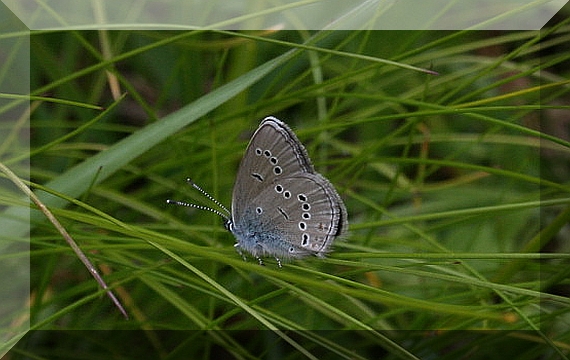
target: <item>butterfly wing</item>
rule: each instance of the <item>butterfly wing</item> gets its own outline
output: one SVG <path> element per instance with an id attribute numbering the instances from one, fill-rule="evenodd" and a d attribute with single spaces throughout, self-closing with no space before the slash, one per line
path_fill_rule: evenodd
<path id="1" fill-rule="evenodd" d="M 273 117 L 267 117 L 262 122 L 252 137 L 240 164 L 233 190 L 231 210 L 233 219 L 239 219 L 244 213 L 244 205 L 270 185 L 268 180 L 278 177 L 290 176 L 299 172 L 306 172 L 313 173 L 314 169 L 304 147 L 290 128 L 283 122 Z"/>
<path id="2" fill-rule="evenodd" d="M 276 118 L 270 117 L 264 119 L 250 141 L 239 168 L 233 192 L 232 209 L 233 233 L 238 241 L 238 246 L 258 257 L 267 255 L 278 257 L 302 257 L 309 254 L 324 255 L 336 237 L 341 235 L 347 230 L 347 213 L 341 198 L 327 179 L 315 172 L 305 149 L 288 126 Z"/>
<path id="3" fill-rule="evenodd" d="M 282 257 L 300 257 L 310 254 L 322 256 L 328 252 L 330 246 L 335 238 L 344 235 L 347 229 L 347 213 L 344 205 L 340 197 L 328 180 L 319 174 L 302 173 L 280 179 L 276 179 L 272 187 L 266 189 L 259 195 L 260 201 L 252 201 L 258 204 L 263 203 L 262 198 L 273 198 L 271 202 L 263 206 L 262 213 L 258 216 L 265 222 L 272 224 L 273 232 L 280 234 L 280 241 L 277 245 L 269 239 L 263 243 L 272 252 L 278 253 Z"/>

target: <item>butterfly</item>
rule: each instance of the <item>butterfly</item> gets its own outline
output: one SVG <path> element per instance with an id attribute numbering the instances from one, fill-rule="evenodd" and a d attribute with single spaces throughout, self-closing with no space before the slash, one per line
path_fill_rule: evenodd
<path id="1" fill-rule="evenodd" d="M 346 233 L 348 226 L 346 207 L 332 184 L 323 176 L 315 171 L 305 148 L 291 129 L 284 122 L 274 117 L 270 116 L 263 119 L 251 139 L 239 166 L 233 190 L 231 212 L 189 179 L 191 184 L 221 208 L 223 212 L 193 204 L 169 200 L 167 202 L 185 206 L 195 207 L 212 211 L 223 217 L 225 226 L 236 238 L 235 248 L 243 257 L 243 251 L 249 253 L 263 265 L 262 257 L 273 256 L 281 268 L 282 264 L 281 259 L 297 259 L 312 255 L 322 257 L 328 252 L 333 241 Z"/>

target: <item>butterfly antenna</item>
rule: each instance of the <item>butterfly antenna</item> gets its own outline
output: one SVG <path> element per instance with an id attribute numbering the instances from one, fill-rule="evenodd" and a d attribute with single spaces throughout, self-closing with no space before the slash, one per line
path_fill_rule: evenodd
<path id="1" fill-rule="evenodd" d="M 183 206 L 192 208 L 196 208 L 196 209 L 209 211 L 222 217 L 225 221 L 229 221 L 229 217 L 225 214 L 215 209 L 210 208 L 205 206 L 198 205 L 196 204 L 179 201 L 173 200 L 168 199 L 167 202 L 169 204 L 174 204 L 179 206 Z"/>
<path id="2" fill-rule="evenodd" d="M 215 209 L 205 206 L 179 201 L 171 200 L 167 200 L 167 203 L 176 205 L 189 207 L 212 212 L 220 216 L 227 221 L 229 221 L 230 211 L 222 204 L 212 196 L 195 183 L 193 181 L 191 178 L 187 178 L 186 181 L 207 198 L 220 208 L 225 211 L 225 214 Z"/>
<path id="3" fill-rule="evenodd" d="M 195 183 L 193 181 L 190 177 L 185 180 L 190 184 L 207 198 L 222 209 L 229 215 L 230 211 L 222 204 L 212 196 Z"/>

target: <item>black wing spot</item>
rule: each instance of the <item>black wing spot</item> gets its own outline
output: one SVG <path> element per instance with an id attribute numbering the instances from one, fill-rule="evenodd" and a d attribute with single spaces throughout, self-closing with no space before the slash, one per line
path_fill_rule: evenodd
<path id="1" fill-rule="evenodd" d="M 283 216 L 286 220 L 289 220 L 289 216 L 281 207 L 277 207 L 278 210 Z"/>
<path id="2" fill-rule="evenodd" d="M 263 182 L 264 180 L 263 176 L 261 174 L 257 173 L 251 173 L 251 175 L 252 177 L 260 182 Z"/>

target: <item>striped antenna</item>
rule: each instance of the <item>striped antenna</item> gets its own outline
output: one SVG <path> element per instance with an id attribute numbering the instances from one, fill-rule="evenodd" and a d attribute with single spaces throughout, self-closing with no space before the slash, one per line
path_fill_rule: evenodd
<path id="1" fill-rule="evenodd" d="M 231 223 L 230 218 L 231 214 L 229 210 L 222 204 L 212 196 L 195 183 L 194 183 L 190 177 L 185 180 L 190 184 L 202 194 L 216 205 L 222 209 L 226 213 L 223 213 L 220 211 L 209 207 L 196 204 L 173 200 L 168 199 L 166 202 L 169 204 L 174 204 L 180 206 L 195 208 L 201 210 L 209 211 L 218 215 L 224 219 L 226 223 Z"/>

